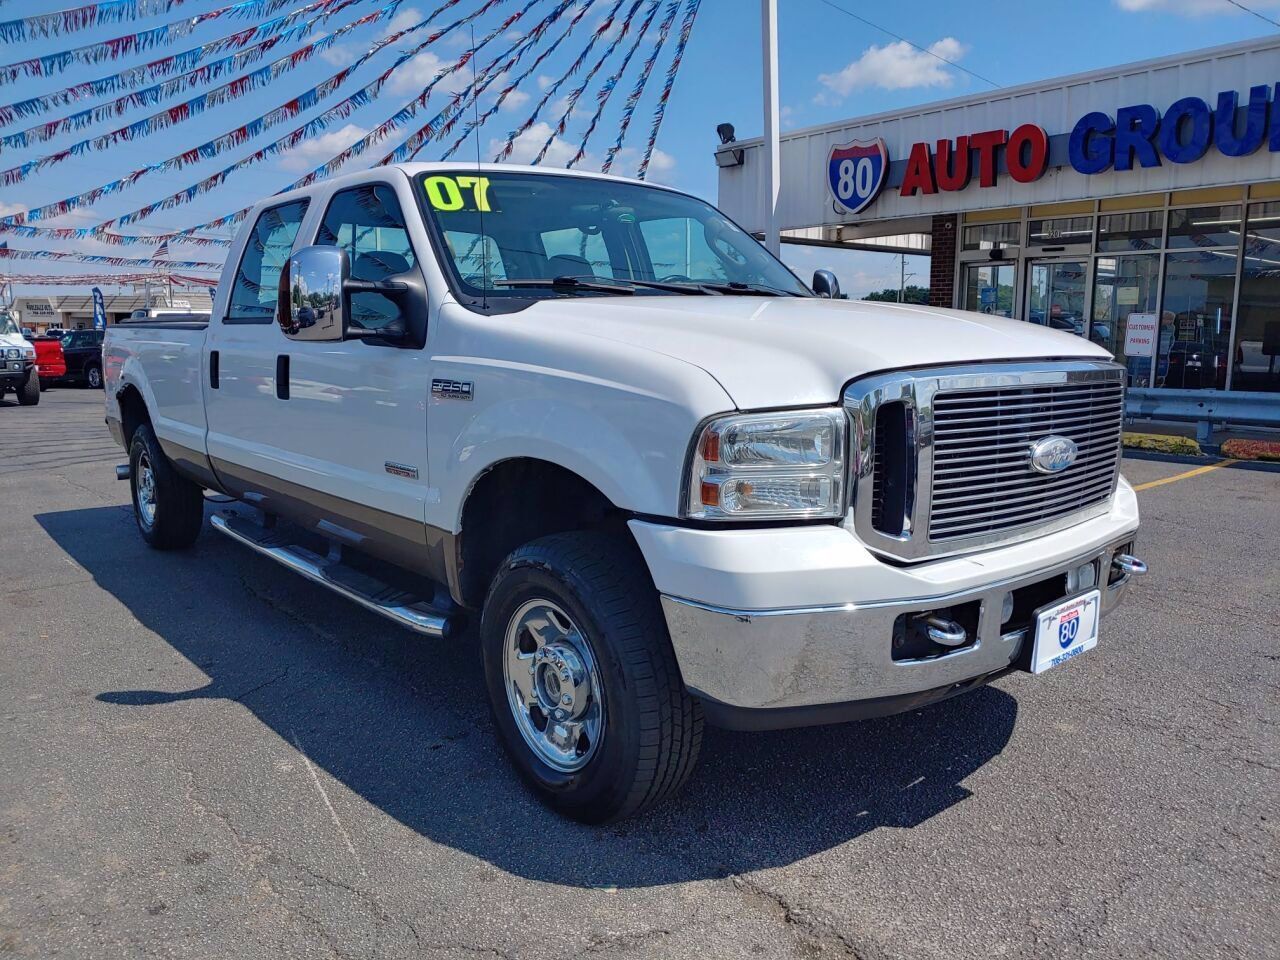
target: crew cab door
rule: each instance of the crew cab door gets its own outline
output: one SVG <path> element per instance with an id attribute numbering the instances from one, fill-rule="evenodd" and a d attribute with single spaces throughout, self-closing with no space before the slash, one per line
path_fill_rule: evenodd
<path id="1" fill-rule="evenodd" d="M 346 248 L 354 279 L 379 280 L 395 277 L 423 290 L 418 258 L 405 225 L 402 202 L 392 181 L 375 181 L 331 193 L 317 192 L 307 213 L 291 212 L 303 225 L 288 238 L 263 237 L 263 246 L 283 249 L 257 277 L 242 268 L 237 284 L 249 274 L 246 292 L 258 286 L 260 310 L 270 290 L 271 325 L 253 326 L 251 335 L 238 332 L 223 341 L 234 346 L 219 357 L 219 388 L 212 389 L 210 451 L 214 456 L 215 407 L 230 400 L 235 436 L 219 437 L 218 444 L 248 470 L 246 493 L 265 497 L 265 507 L 311 525 L 329 537 L 422 571 L 425 563 L 426 403 L 431 379 L 423 345 L 426 327 L 426 296 L 408 298 L 416 338 L 408 345 L 376 340 L 377 328 L 396 320 L 402 308 L 379 293 L 353 292 L 349 325 L 369 329 L 370 338 L 323 342 L 290 339 L 274 321 L 279 274 L 291 249 L 316 243 Z M 240 363 L 250 372 L 250 382 L 235 381 Z"/>

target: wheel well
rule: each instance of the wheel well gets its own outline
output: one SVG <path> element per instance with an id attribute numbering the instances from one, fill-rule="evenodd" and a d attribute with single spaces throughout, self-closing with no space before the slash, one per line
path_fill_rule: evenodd
<path id="1" fill-rule="evenodd" d="M 121 423 L 126 449 L 131 441 L 132 435 L 138 426 L 144 423 L 150 425 L 151 421 L 145 402 L 139 390 L 131 385 L 127 385 L 118 393 L 117 398 L 121 414 Z"/>
<path id="2" fill-rule="evenodd" d="M 458 584 L 463 604 L 479 609 L 498 565 L 516 548 L 540 537 L 573 530 L 608 530 L 630 538 L 626 513 L 613 505 L 594 485 L 566 468 L 529 457 L 500 462 L 476 480 L 464 504 L 458 547 Z"/>

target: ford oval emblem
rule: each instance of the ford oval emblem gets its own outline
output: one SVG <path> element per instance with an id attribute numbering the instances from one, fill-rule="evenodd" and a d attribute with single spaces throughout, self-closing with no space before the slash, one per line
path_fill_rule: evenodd
<path id="1" fill-rule="evenodd" d="M 1075 441 L 1063 436 L 1053 435 L 1040 439 L 1030 447 L 1030 466 L 1033 471 L 1043 474 L 1054 474 L 1065 470 L 1076 461 L 1078 454 L 1078 447 Z"/>

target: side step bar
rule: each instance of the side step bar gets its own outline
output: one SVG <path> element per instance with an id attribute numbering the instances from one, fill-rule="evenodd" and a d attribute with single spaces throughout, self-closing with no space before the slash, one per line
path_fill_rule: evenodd
<path id="1" fill-rule="evenodd" d="M 320 556 L 301 546 L 286 543 L 275 532 L 234 514 L 216 513 L 209 518 L 214 529 L 334 592 L 419 634 L 435 638 L 449 638 L 453 631 L 456 620 L 422 600 L 391 587 L 365 574 Z"/>

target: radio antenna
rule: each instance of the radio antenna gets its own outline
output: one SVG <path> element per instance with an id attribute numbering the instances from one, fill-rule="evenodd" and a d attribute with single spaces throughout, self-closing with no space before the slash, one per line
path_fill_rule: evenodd
<path id="1" fill-rule="evenodd" d="M 487 201 L 487 190 L 483 184 L 479 135 L 479 115 L 478 104 L 479 92 L 477 86 L 475 58 L 475 25 L 473 20 L 470 25 L 472 55 L 471 60 L 472 83 L 471 88 L 474 115 L 473 134 L 476 162 L 476 185 L 474 196 L 478 198 L 477 207 L 479 222 L 480 246 L 483 272 L 482 309 L 487 311 L 487 293 L 490 283 L 488 242 L 484 227 L 484 208 Z"/>

